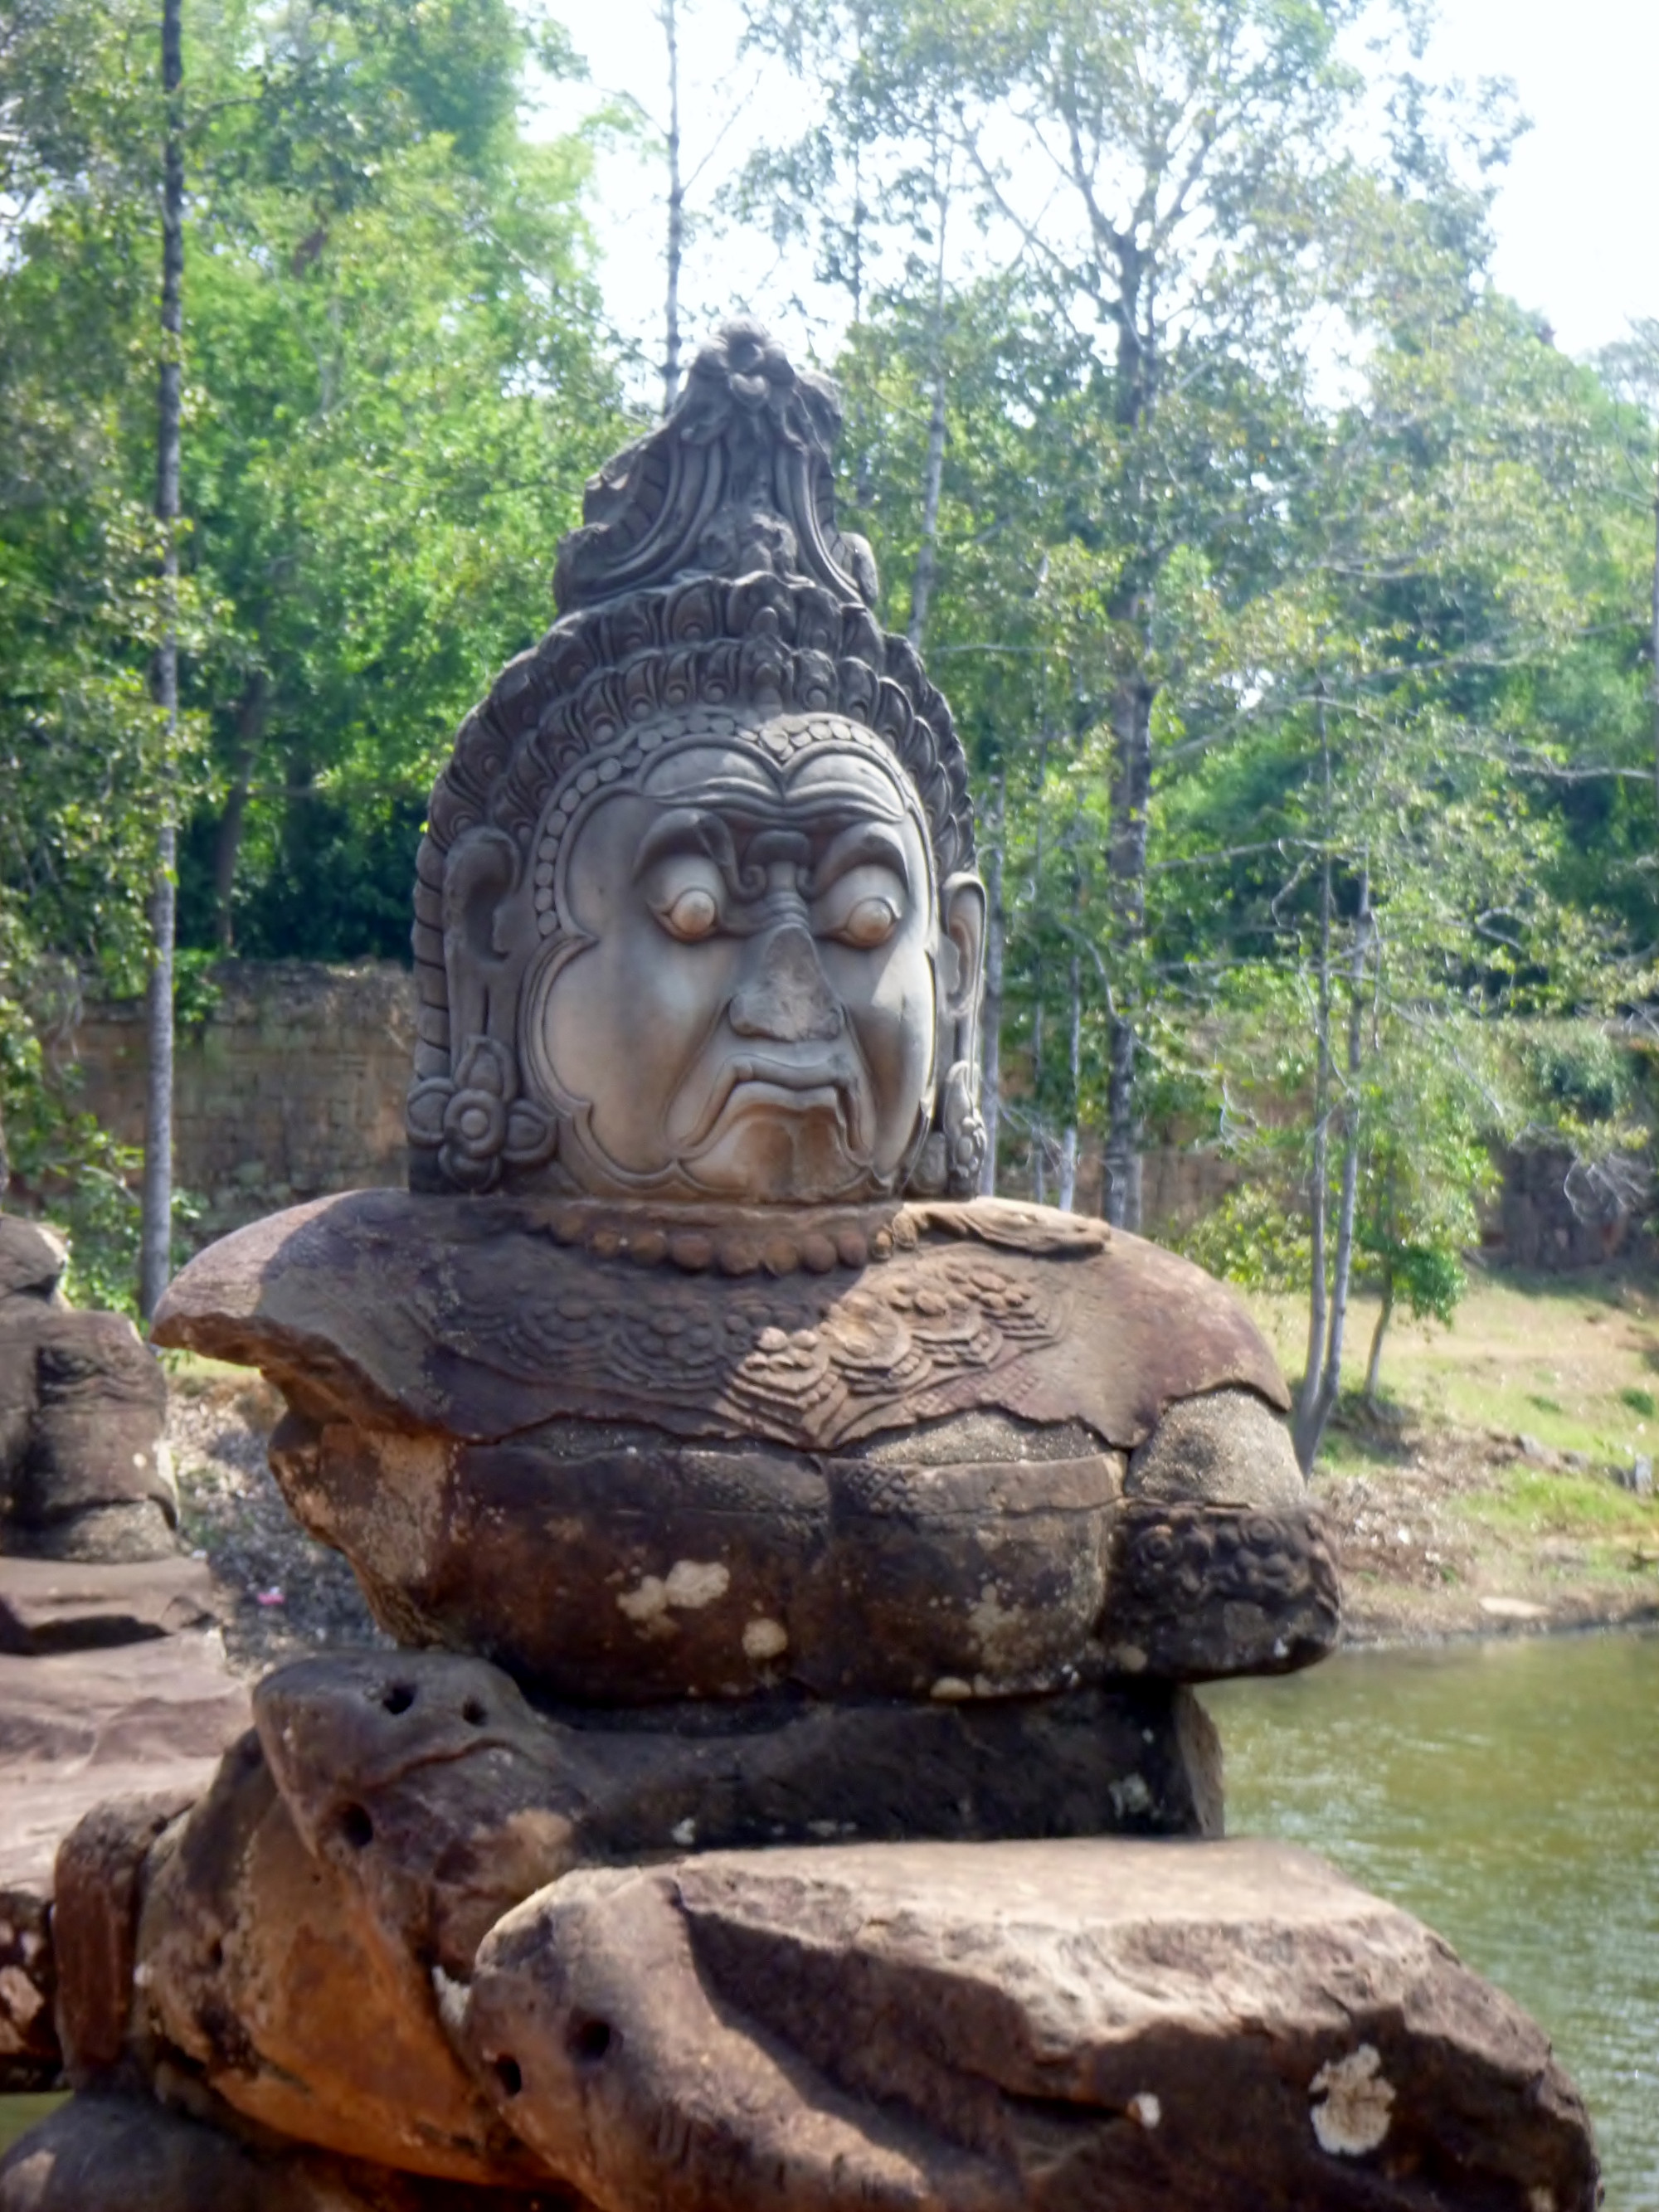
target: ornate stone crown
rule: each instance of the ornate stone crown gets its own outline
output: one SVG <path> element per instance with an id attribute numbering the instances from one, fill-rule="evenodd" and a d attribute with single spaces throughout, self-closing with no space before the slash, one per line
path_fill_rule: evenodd
<path id="1" fill-rule="evenodd" d="M 972 867 L 974 840 L 965 758 L 946 704 L 906 640 L 884 632 L 872 611 L 878 583 L 868 545 L 835 526 L 830 457 L 842 422 L 838 395 L 828 379 L 799 373 L 756 325 L 736 321 L 701 351 L 670 419 L 619 453 L 587 484 L 584 525 L 561 544 L 554 583 L 560 617 L 536 647 L 511 662 L 463 726 L 434 792 L 417 862 L 413 942 L 421 1003 L 408 1123 L 415 1188 L 475 1189 L 554 1181 L 559 1112 L 527 1092 L 519 1034 L 533 963 L 561 926 L 555 884 L 563 831 L 585 803 L 608 786 L 627 786 L 664 744 L 714 738 L 779 760 L 818 743 L 867 747 L 899 771 L 925 822 L 936 885 Z M 954 1105 L 947 1116 L 942 1067 L 933 1119 L 964 1184 L 975 1118 L 970 1073 L 958 1062 Z"/>

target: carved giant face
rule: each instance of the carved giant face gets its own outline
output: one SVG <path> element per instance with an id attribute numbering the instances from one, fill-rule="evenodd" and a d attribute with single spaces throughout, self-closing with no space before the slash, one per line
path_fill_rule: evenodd
<path id="1" fill-rule="evenodd" d="M 580 797 L 559 841 L 552 887 L 559 927 L 526 981 L 520 1049 L 530 1089 L 562 1119 L 561 1162 L 583 1188 L 605 1194 L 805 1203 L 874 1196 L 900 1188 L 929 1131 L 941 1062 L 973 1017 L 982 924 L 982 892 L 968 877 L 938 887 L 924 818 L 908 781 L 870 744 L 802 739 L 767 729 L 753 743 L 713 738 L 665 744 L 636 779 Z"/>

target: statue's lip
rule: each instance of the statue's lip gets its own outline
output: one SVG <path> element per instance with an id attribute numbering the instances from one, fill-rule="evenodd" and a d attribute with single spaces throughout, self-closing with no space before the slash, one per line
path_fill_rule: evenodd
<path id="1" fill-rule="evenodd" d="M 760 1085 L 798 1091 L 844 1089 L 851 1078 L 844 1060 L 805 1062 L 756 1058 L 735 1058 L 728 1063 L 731 1091 L 745 1085 Z"/>
<path id="2" fill-rule="evenodd" d="M 804 1094 L 831 1092 L 849 1130 L 861 1125 L 860 1077 L 856 1064 L 844 1051 L 835 1055 L 817 1052 L 810 1060 L 758 1053 L 737 1053 L 725 1058 L 714 1074 L 710 1091 L 693 1126 L 683 1136 L 672 1132 L 680 1158 L 690 1158 L 702 1152 L 715 1137 L 740 1091 L 766 1090 L 790 1094 L 799 1101 Z"/>

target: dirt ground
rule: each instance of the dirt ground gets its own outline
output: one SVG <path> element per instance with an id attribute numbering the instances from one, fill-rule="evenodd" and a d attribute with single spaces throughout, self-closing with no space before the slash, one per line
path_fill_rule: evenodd
<path id="1" fill-rule="evenodd" d="M 183 1533 L 191 1548 L 207 1559 L 216 1577 L 226 1648 L 233 1664 L 253 1675 L 322 1644 L 385 1644 L 344 1559 L 307 1535 L 293 1519 L 266 1462 L 266 1441 L 282 1411 L 282 1400 L 258 1375 L 195 1360 L 171 1363 L 167 1432 L 179 1484 Z"/>
<path id="2" fill-rule="evenodd" d="M 1314 1477 L 1314 1493 L 1336 1529 L 1343 1575 L 1346 1640 L 1356 1644 L 1395 1643 L 1626 1624 L 1659 1619 L 1659 1511 L 1601 1474 L 1523 1454 L 1513 1435 L 1413 1427 L 1373 1446 L 1363 1466 L 1346 1458 Z"/>
<path id="3" fill-rule="evenodd" d="M 1349 1407 L 1333 1434 L 1313 1491 L 1337 1531 L 1344 1577 L 1346 1638 L 1354 1643 L 1424 1641 L 1659 1620 L 1659 1504 L 1621 1486 L 1629 1463 L 1610 1436 L 1586 1434 L 1583 1418 L 1543 1416 L 1521 1395 L 1519 1412 L 1580 1441 L 1557 1445 L 1528 1431 L 1479 1427 L 1417 1413 L 1375 1424 Z M 265 1439 L 282 1407 L 266 1384 L 238 1370 L 191 1360 L 173 1366 L 169 1425 L 188 1542 L 210 1560 L 222 1594 L 225 1639 L 234 1663 L 254 1674 L 322 1644 L 384 1644 L 344 1560 L 306 1534 L 291 1518 L 265 1462 Z M 1547 1328 L 1556 1373 L 1572 1372 L 1575 1395 L 1606 1423 L 1607 1403 L 1621 1406 L 1638 1445 L 1648 1430 L 1616 1395 L 1631 1361 L 1656 1340 L 1645 1316 L 1603 1372 L 1577 1356 L 1574 1329 L 1613 1353 L 1616 1337 L 1606 1321 L 1577 1319 L 1553 1304 L 1531 1326 Z M 1485 1340 L 1457 1346 L 1473 1362 L 1528 1358 L 1502 1339 L 1518 1317 L 1507 1309 L 1484 1316 Z M 1427 1347 L 1442 1358 L 1450 1338 Z"/>

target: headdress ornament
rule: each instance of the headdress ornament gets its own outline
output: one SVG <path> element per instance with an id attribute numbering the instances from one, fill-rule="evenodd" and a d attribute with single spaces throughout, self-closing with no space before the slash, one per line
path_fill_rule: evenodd
<path id="1" fill-rule="evenodd" d="M 586 485 L 583 525 L 561 542 L 554 578 L 557 621 L 536 647 L 509 664 L 463 727 L 433 793 L 417 863 L 413 943 L 421 1005 L 409 1124 L 417 1184 L 477 1188 L 543 1164 L 554 1149 L 551 1126 L 522 1092 L 515 1046 L 519 988 L 535 935 L 556 927 L 547 891 L 562 825 L 586 794 L 632 774 L 667 725 L 790 745 L 846 740 L 849 724 L 877 742 L 918 794 L 940 881 L 973 865 L 973 824 L 965 758 L 947 706 L 906 640 L 885 632 L 873 613 L 878 580 L 869 546 L 835 525 L 830 455 L 842 423 L 838 392 L 826 377 L 797 372 L 759 325 L 732 321 L 699 352 L 676 408 L 662 425 L 617 453 Z M 526 891 L 538 912 L 526 945 L 478 941 L 476 916 Z"/>

